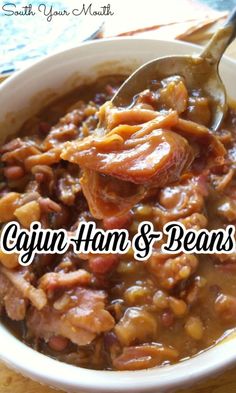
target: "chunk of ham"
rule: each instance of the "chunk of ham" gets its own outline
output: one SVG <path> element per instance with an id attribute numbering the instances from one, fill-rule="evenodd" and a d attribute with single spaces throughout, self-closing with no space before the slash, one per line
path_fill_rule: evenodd
<path id="1" fill-rule="evenodd" d="M 140 185 L 136 185 L 132 183 L 123 181 L 119 179 L 113 179 L 112 177 L 103 175 L 91 170 L 85 169 L 82 177 L 80 180 L 84 195 L 88 203 L 92 216 L 99 219 L 107 218 L 113 216 L 120 216 L 128 211 L 145 196 L 146 190 L 144 186 Z"/>
<path id="2" fill-rule="evenodd" d="M 219 317 L 221 322 L 224 323 L 230 323 L 235 322 L 236 318 L 236 297 L 231 295 L 227 295 L 222 293 L 220 293 L 216 299 L 215 302 L 215 310 Z"/>
<path id="3" fill-rule="evenodd" d="M 4 223 L 16 219 L 15 212 L 21 207 L 30 203 L 30 202 L 38 200 L 40 197 L 39 193 L 34 191 L 34 192 L 19 193 L 15 192 L 10 192 L 4 195 L 0 200 L 0 223 Z M 35 213 L 29 209 L 31 212 L 31 216 L 34 218 Z M 29 216 L 28 212 L 27 215 Z M 27 206 L 30 207 L 30 205 Z"/>
<path id="4" fill-rule="evenodd" d="M 25 276 L 25 272 L 20 270 L 16 271 L 9 270 L 2 266 L 0 266 L 0 273 L 2 273 L 12 284 L 21 295 L 24 299 L 29 299 L 32 304 L 39 310 L 40 310 L 45 306 L 47 302 L 47 298 L 45 292 L 41 289 L 36 288 L 27 280 Z"/>
<path id="5" fill-rule="evenodd" d="M 39 312 L 35 309 L 32 309 L 27 320 L 27 325 L 31 333 L 35 337 L 39 337 L 47 341 L 53 336 L 62 336 L 67 338 L 77 345 L 86 345 L 92 342 L 96 336 L 103 332 L 109 331 L 114 327 L 115 321 L 109 312 L 105 310 L 106 295 L 103 291 L 86 289 L 78 286 L 76 289 L 69 292 L 66 294 L 70 297 L 70 301 L 67 305 L 67 308 L 60 312 L 54 308 L 48 306 Z"/>
<path id="6" fill-rule="evenodd" d="M 191 148 L 186 139 L 175 133 L 169 129 L 177 123 L 178 119 L 177 115 L 174 111 L 163 114 L 149 110 L 133 109 L 124 112 L 124 116 L 121 116 L 122 111 L 113 112 L 118 119 L 107 120 L 109 128 L 114 127 L 118 121 L 123 121 L 119 125 L 112 129 L 103 136 L 90 136 L 82 141 L 78 141 L 73 143 L 67 142 L 62 151 L 61 157 L 64 159 L 88 169 L 134 183 L 139 184 L 155 183 L 161 187 L 167 183 L 177 180 L 181 174 L 191 163 L 194 157 Z M 143 113 L 150 113 L 149 121 L 138 125 L 139 121 L 143 119 Z M 132 114 L 132 122 L 136 125 L 126 125 L 126 115 L 129 122 Z"/>
<path id="7" fill-rule="evenodd" d="M 186 111 L 188 103 L 188 92 L 186 87 L 182 79 L 180 78 L 175 78 L 175 80 L 172 76 L 172 80 L 167 78 L 166 80 L 162 81 L 163 87 L 159 92 L 158 97 L 158 103 L 166 108 L 174 109 L 180 114 Z"/>
<path id="8" fill-rule="evenodd" d="M 145 369 L 153 367 L 160 365 L 165 361 L 177 361 L 179 356 L 177 351 L 170 347 L 152 343 L 153 344 L 146 344 L 137 346 L 125 347 L 121 355 L 113 359 L 113 365 L 116 370 L 138 370 Z"/>
<path id="9" fill-rule="evenodd" d="M 67 273 L 61 272 L 53 272 L 47 273 L 45 274 L 41 277 L 39 286 L 45 291 L 52 290 L 62 287 L 71 287 L 77 285 L 88 285 L 91 281 L 91 274 L 87 272 L 87 271 L 83 269 L 79 269 L 79 270 Z"/>
<path id="10" fill-rule="evenodd" d="M 183 280 L 188 279 L 196 270 L 198 266 L 198 259 L 194 255 L 186 254 L 179 254 L 181 255 L 171 257 L 166 254 L 162 254 L 154 251 L 147 263 L 150 271 L 155 275 L 160 286 L 168 290 L 172 288 L 177 284 Z"/>
<path id="11" fill-rule="evenodd" d="M 195 214 L 202 214 L 204 207 L 204 197 L 208 194 L 207 179 L 203 174 L 199 176 L 194 176 L 184 179 L 180 182 L 171 186 L 167 186 L 160 190 L 157 200 L 156 205 L 153 210 L 156 218 L 160 223 L 162 225 L 175 220 L 180 220 L 188 217 L 192 217 L 192 221 L 196 223 L 201 220 L 200 216 Z M 188 228 L 191 222 L 188 222 Z M 186 224 L 186 220 L 182 223 Z"/>
<path id="12" fill-rule="evenodd" d="M 2 147 L 3 153 L 2 158 L 1 156 L 1 161 L 4 162 L 8 163 L 9 165 L 16 164 L 24 164 L 27 159 L 28 158 L 35 155 L 41 154 L 41 153 L 40 149 L 36 146 L 38 145 L 29 141 L 24 141 L 19 138 L 16 140 L 12 141 L 13 142 L 15 141 L 15 146 L 12 142 L 12 147 L 10 144 L 11 143 L 7 144 Z"/>
<path id="13" fill-rule="evenodd" d="M 148 189 L 153 188 L 161 188 L 179 180 L 183 174 L 187 173 L 195 159 L 203 155 L 208 165 L 215 165 L 222 164 L 224 160 L 225 150 L 219 139 L 205 127 L 189 121 L 180 119 L 176 111 L 157 112 L 152 109 L 142 108 L 139 104 L 131 108 L 116 108 L 111 103 L 107 103 L 100 109 L 99 116 L 100 121 L 97 129 L 93 135 L 83 139 L 65 143 L 62 149 L 61 158 L 78 165 L 83 169 L 83 175 L 81 179 L 81 187 L 88 202 L 91 213 L 95 218 L 102 219 L 112 215 L 117 216 L 124 214 L 145 196 Z M 132 191 L 130 195 L 125 195 L 127 189 Z"/>
<path id="14" fill-rule="evenodd" d="M 0 310 L 1 312 L 1 308 L 5 308 L 7 314 L 10 319 L 17 321 L 23 320 L 25 318 L 27 302 L 26 301 L 22 296 L 20 292 L 13 286 L 6 276 L 0 273 Z"/>
<path id="15" fill-rule="evenodd" d="M 204 158 L 208 167 L 210 167 L 224 164 L 224 159 L 226 151 L 223 145 L 220 141 L 219 138 L 214 135 L 208 128 L 203 125 L 196 123 L 192 121 L 179 118 L 176 127 L 177 131 L 184 137 L 188 139 L 192 144 L 197 144 L 198 148 L 198 157 L 199 155 L 203 161 L 203 157 Z"/>
<path id="16" fill-rule="evenodd" d="M 148 340 L 152 341 L 155 339 L 158 327 L 158 323 L 156 318 L 150 313 L 141 307 L 129 307 L 125 312 L 123 316 L 119 321 L 115 327 L 115 332 L 121 344 L 127 346 L 131 345 L 135 342 L 144 342 Z"/>

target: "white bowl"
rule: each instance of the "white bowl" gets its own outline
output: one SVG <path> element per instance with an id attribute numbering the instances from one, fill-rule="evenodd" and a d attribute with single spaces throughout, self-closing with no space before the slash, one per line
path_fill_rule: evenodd
<path id="1" fill-rule="evenodd" d="M 0 86 L 0 139 L 4 140 L 6 136 L 15 132 L 26 119 L 57 95 L 70 90 L 84 81 L 93 79 L 97 76 L 120 72 L 127 73 L 139 65 L 156 57 L 173 54 L 199 53 L 199 47 L 185 43 L 131 38 L 120 38 L 112 40 L 100 40 L 83 44 L 78 47 L 48 57 L 11 77 Z M 37 352 L 23 344 L 8 331 L 4 326 L 0 326 L 0 357 L 7 365 L 26 376 L 43 383 L 72 392 L 110 392 L 167 392 L 178 387 L 185 387 L 202 378 L 218 372 L 236 361 L 236 338 L 232 337 L 190 359 L 174 365 L 139 371 L 121 372 L 97 371 L 80 368 L 59 362 Z M 226 58 L 221 63 L 221 73 L 230 97 L 236 99 L 236 62 Z"/>

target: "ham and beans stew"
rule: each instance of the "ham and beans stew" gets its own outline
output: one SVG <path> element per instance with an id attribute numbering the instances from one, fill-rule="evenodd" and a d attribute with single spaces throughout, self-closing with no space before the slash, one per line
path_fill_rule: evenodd
<path id="1" fill-rule="evenodd" d="M 117 108 L 109 101 L 125 78 L 121 76 L 106 76 L 89 85 L 84 86 L 59 99 L 24 124 L 17 137 L 9 140 L 1 147 L 0 220 L 2 226 L 11 221 L 18 221 L 22 228 L 29 228 L 32 221 L 39 221 L 43 228 L 64 229 L 73 234 L 80 222 L 93 221 L 101 229 L 128 229 L 131 238 L 136 234 L 139 223 L 149 220 L 159 232 L 169 221 L 179 221 L 188 229 L 218 229 L 236 223 L 236 111 L 230 108 L 221 130 L 213 133 L 208 129 L 212 116 L 211 103 L 202 91 L 188 91 L 182 78 L 178 76 L 159 81 L 155 80 L 135 98 L 134 106 Z M 159 241 L 154 246 L 151 256 L 147 261 L 135 261 L 132 248 L 124 255 L 102 254 L 74 254 L 71 248 L 64 255 L 38 254 L 31 265 L 25 267 L 18 265 L 18 256 L 0 252 L 0 318 L 21 340 L 37 350 L 61 361 L 81 367 L 103 370 L 139 370 L 174 363 L 190 357 L 215 344 L 236 327 L 236 253 L 211 255 L 177 254 L 162 254 Z"/>

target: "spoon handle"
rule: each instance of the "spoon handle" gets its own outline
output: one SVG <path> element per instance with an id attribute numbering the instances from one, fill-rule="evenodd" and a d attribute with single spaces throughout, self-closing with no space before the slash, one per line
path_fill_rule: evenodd
<path id="1" fill-rule="evenodd" d="M 226 49 L 229 45 L 236 37 L 236 6 L 231 13 L 223 26 L 215 33 L 210 41 L 206 47 L 202 52 L 201 57 L 205 59 L 212 65 L 218 66 L 220 60 Z"/>

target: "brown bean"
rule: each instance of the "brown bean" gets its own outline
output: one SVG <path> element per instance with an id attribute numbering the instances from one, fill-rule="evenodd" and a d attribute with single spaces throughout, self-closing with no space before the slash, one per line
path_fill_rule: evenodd
<path id="1" fill-rule="evenodd" d="M 168 308 L 169 304 L 169 300 L 167 295 L 161 290 L 159 290 L 154 294 L 153 298 L 153 302 L 157 309 L 164 309 Z"/>
<path id="2" fill-rule="evenodd" d="M 235 322 L 236 318 L 236 297 L 231 295 L 226 295 L 222 293 L 217 297 L 217 298 L 215 302 L 215 310 L 219 316 L 222 322 L 229 323 Z"/>
<path id="3" fill-rule="evenodd" d="M 45 177 L 44 173 L 36 173 L 35 175 L 35 179 L 38 183 L 42 183 L 44 181 Z"/>
<path id="4" fill-rule="evenodd" d="M 48 342 L 49 347 L 53 350 L 59 352 L 64 351 L 68 345 L 69 341 L 67 338 L 60 336 L 51 336 Z"/>
<path id="5" fill-rule="evenodd" d="M 106 274 L 110 272 L 118 265 L 119 261 L 119 260 L 118 256 L 114 255 L 105 255 L 103 256 L 98 256 L 92 257 L 89 261 L 89 266 L 93 274 Z"/>
<path id="6" fill-rule="evenodd" d="M 127 213 L 120 216 L 115 216 L 103 219 L 103 226 L 105 230 L 118 229 L 127 228 L 130 224 L 132 221 L 132 213 L 130 212 Z"/>
<path id="7" fill-rule="evenodd" d="M 169 327 L 173 325 L 174 323 L 174 316 L 172 311 L 171 310 L 168 310 L 164 311 L 161 317 L 161 321 L 163 326 L 168 328 Z"/>
<path id="8" fill-rule="evenodd" d="M 152 206 L 151 206 L 147 204 L 139 204 L 135 210 L 135 216 L 141 219 L 152 216 L 153 210 Z"/>
<path id="9" fill-rule="evenodd" d="M 25 173 L 23 168 L 19 166 L 8 166 L 10 167 L 5 167 L 3 171 L 5 177 L 9 180 L 15 180 L 19 179 L 23 177 Z"/>

